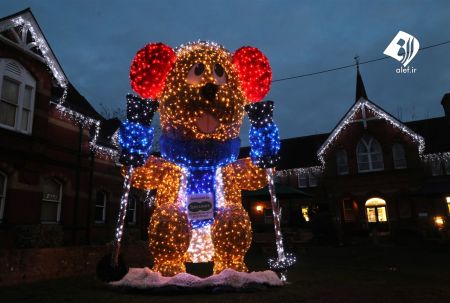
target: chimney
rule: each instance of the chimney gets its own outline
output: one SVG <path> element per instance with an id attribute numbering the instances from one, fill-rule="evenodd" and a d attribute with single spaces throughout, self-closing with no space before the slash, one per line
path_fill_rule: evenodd
<path id="1" fill-rule="evenodd" d="M 444 108 L 445 116 L 448 122 L 450 123 L 450 93 L 446 93 L 443 97 L 441 103 L 441 104 L 443 107 Z"/>

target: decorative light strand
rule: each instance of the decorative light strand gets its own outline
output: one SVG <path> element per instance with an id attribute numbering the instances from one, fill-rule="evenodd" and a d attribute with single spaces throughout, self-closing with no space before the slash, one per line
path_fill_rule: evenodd
<path id="1" fill-rule="evenodd" d="M 390 115 L 384 111 L 379 107 L 373 103 L 367 100 L 360 98 L 352 108 L 346 115 L 342 121 L 333 131 L 327 139 L 322 145 L 319 149 L 317 155 L 323 166 L 325 166 L 325 161 L 324 156 L 326 152 L 342 131 L 346 129 L 354 121 L 352 121 L 359 109 L 363 110 L 366 108 L 370 110 L 375 116 L 388 122 L 395 127 L 399 129 L 404 133 L 413 139 L 413 141 L 417 143 L 418 147 L 419 154 L 421 155 L 425 148 L 425 142 L 422 136 L 418 135 L 406 126 Z"/>

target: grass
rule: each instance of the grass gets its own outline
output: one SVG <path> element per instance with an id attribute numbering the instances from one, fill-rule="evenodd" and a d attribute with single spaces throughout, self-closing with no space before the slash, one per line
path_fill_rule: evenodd
<path id="1" fill-rule="evenodd" d="M 450 252 L 449 248 L 425 247 L 404 247 L 379 246 L 375 247 L 312 247 L 298 254 L 299 264 L 288 273 L 290 284 L 283 287 L 250 292 L 210 294 L 201 293 L 191 294 L 164 294 L 132 293 L 114 290 L 97 280 L 92 276 L 78 277 L 12 286 L 0 288 L 0 302 L 90 302 L 107 303 L 124 302 L 128 303 L 143 302 L 214 302 L 246 303 L 281 302 L 326 302 L 365 303 L 380 302 L 384 303 L 395 302 L 434 302 L 450 302 L 450 265 L 449 258 Z M 253 251 L 247 259 L 251 270 L 263 270 L 266 258 L 259 252 Z"/>

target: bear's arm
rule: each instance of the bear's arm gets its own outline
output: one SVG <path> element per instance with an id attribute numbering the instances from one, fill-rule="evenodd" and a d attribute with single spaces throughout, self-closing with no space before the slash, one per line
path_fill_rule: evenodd
<path id="1" fill-rule="evenodd" d="M 144 165 L 140 167 L 135 167 L 132 177 L 132 182 L 131 186 L 135 188 L 147 190 L 156 189 L 161 183 L 165 174 L 166 166 L 167 161 L 159 157 L 150 156 Z M 125 175 L 126 171 L 126 167 L 124 165 L 122 168 L 122 175 Z"/>
<path id="2" fill-rule="evenodd" d="M 266 170 L 258 167 L 253 164 L 250 158 L 242 158 L 244 159 L 239 159 L 235 162 L 229 165 L 226 169 L 230 169 L 230 172 L 233 176 L 234 182 L 238 185 L 241 190 L 256 190 L 265 187 L 268 183 L 267 177 Z"/>

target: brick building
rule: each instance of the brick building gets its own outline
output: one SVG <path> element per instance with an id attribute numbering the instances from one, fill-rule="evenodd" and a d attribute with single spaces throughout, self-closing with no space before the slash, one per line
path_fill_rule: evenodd
<path id="1" fill-rule="evenodd" d="M 278 180 L 280 184 L 288 185 L 303 192 L 280 201 L 286 212 L 282 216 L 286 230 L 298 225 L 315 228 L 320 232 L 328 232 L 337 237 L 340 242 L 350 240 L 354 237 L 372 234 L 375 229 L 378 235 L 390 235 L 396 237 L 410 236 L 432 238 L 442 238 L 448 235 L 448 228 L 450 205 L 450 94 L 444 94 L 441 103 L 445 111 L 445 116 L 416 121 L 402 122 L 388 113 L 368 98 L 361 75 L 358 68 L 357 72 L 356 95 L 355 102 L 330 133 L 281 140 L 281 162 L 278 167 Z M 253 222 L 260 220 L 263 215 L 269 225 L 271 221 L 271 208 L 267 196 L 254 199 L 247 194 L 246 203 Z M 242 155 L 248 154 L 248 149 L 244 149 Z"/>
<path id="2" fill-rule="evenodd" d="M 67 78 L 31 11 L 28 9 L 0 19 L 0 232 L 0 248 L 55 247 L 105 243 L 111 241 L 116 221 L 123 179 L 116 164 L 117 149 L 110 141 L 120 124 L 120 120 L 103 118 L 73 86 Z M 127 232 L 135 239 L 146 237 L 147 215 L 140 193 L 135 193 L 130 204 Z"/>

